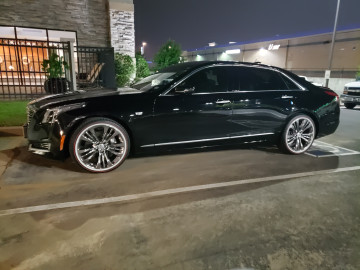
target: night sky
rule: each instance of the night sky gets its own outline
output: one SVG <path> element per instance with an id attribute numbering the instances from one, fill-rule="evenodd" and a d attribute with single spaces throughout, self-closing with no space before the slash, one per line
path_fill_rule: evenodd
<path id="1" fill-rule="evenodd" d="M 311 34 L 332 31 L 334 24 L 337 0 L 134 0 L 135 10 L 135 23 L 136 51 L 140 50 L 141 42 L 146 41 L 145 55 L 147 59 L 151 59 L 161 45 L 169 39 L 173 39 L 180 44 L 183 50 L 189 50 L 206 46 L 210 41 L 219 44 L 226 44 L 231 41 L 238 42 L 254 41 L 268 39 L 279 39 L 293 36 Z M 360 0 L 341 0 L 338 29 L 360 28 Z"/>

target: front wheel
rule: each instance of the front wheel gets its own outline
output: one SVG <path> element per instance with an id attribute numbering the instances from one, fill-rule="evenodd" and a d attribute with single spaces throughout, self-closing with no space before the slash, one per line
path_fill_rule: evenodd
<path id="1" fill-rule="evenodd" d="M 351 103 L 344 103 L 344 106 L 348 109 L 353 109 L 356 105 L 357 104 Z"/>
<path id="2" fill-rule="evenodd" d="M 107 172 L 116 168 L 122 164 L 128 155 L 130 147 L 130 142 L 128 134 L 124 128 L 116 122 L 105 118 L 94 118 L 92 119 L 88 119 L 75 130 L 71 138 L 69 146 L 70 155 L 75 162 L 83 168 L 91 172 Z"/>
<path id="3" fill-rule="evenodd" d="M 288 153 L 293 154 L 301 154 L 307 151 L 311 146 L 315 138 L 316 128 L 313 120 L 307 115 L 302 114 L 298 115 L 291 119 L 284 129 L 281 140 L 281 146 L 280 144 L 281 149 Z"/>

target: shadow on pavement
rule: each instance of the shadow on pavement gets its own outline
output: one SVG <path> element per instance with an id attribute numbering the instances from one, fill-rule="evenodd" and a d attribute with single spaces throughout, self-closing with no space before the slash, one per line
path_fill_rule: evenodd
<path id="1" fill-rule="evenodd" d="M 64 159 L 56 159 L 51 156 L 43 156 L 34 154 L 28 151 L 27 147 L 18 147 L 8 150 L 4 150 L 0 152 L 6 155 L 10 161 L 8 167 L 12 161 L 15 160 L 25 163 L 28 165 L 34 165 L 34 166 L 50 168 L 53 167 L 61 169 L 66 170 L 82 173 L 86 173 L 86 172 L 73 163 L 70 158 Z"/>

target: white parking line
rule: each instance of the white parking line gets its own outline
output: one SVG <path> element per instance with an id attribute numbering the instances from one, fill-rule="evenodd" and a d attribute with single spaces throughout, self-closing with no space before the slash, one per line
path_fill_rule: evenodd
<path id="1" fill-rule="evenodd" d="M 313 157 L 323 157 L 340 156 L 355 155 L 360 154 L 360 152 L 346 148 L 330 144 L 325 142 L 319 141 L 314 141 L 314 142 L 311 148 L 306 152 L 304 153 L 306 154 Z"/>
<path id="2" fill-rule="evenodd" d="M 84 206 L 88 206 L 131 201 L 142 199 L 147 199 L 161 196 L 177 194 L 196 191 L 207 190 L 226 187 L 248 184 L 266 182 L 284 180 L 288 179 L 327 174 L 331 174 L 339 172 L 360 170 L 360 166 L 356 166 L 352 167 L 349 167 L 334 169 L 300 173 L 266 177 L 243 180 L 232 181 L 228 182 L 209 184 L 163 190 L 137 194 L 128 195 L 98 199 L 78 201 L 69 202 L 34 206 L 19 208 L 4 210 L 0 210 L 0 216 L 6 216 L 16 214 L 29 213 L 43 211 L 76 207 Z"/>

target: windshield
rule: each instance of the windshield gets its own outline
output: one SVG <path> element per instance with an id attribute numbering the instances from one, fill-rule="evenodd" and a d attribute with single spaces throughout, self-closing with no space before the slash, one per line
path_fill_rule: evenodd
<path id="1" fill-rule="evenodd" d="M 132 85 L 133 88 L 143 91 L 147 91 L 157 86 L 167 85 L 169 83 L 174 80 L 176 73 L 174 72 L 160 72 L 162 73 L 157 73 L 149 76 Z"/>

